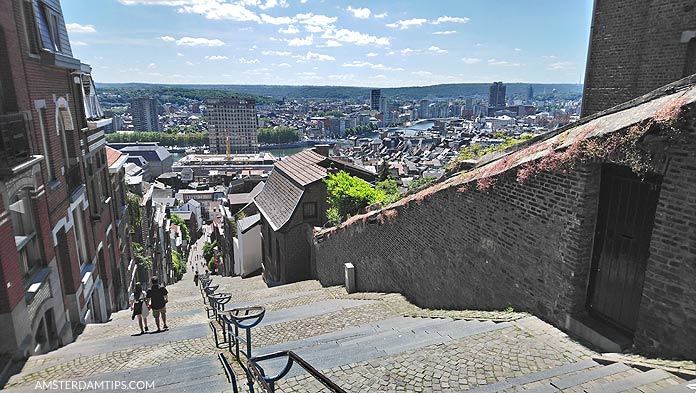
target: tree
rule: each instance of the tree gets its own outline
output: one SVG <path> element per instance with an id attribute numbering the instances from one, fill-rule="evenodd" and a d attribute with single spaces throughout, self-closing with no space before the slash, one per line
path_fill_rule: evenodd
<path id="1" fill-rule="evenodd" d="M 408 187 L 408 191 L 410 192 L 418 190 L 425 188 L 435 182 L 436 178 L 432 177 L 424 177 L 422 178 L 416 179 L 411 182 Z"/>
<path id="2" fill-rule="evenodd" d="M 401 195 L 395 180 L 390 178 L 384 180 L 379 182 L 375 186 L 376 190 L 380 191 L 384 194 L 384 198 L 381 202 L 385 204 L 390 204 L 400 199 Z"/>
<path id="3" fill-rule="evenodd" d="M 258 139 L 260 143 L 287 143 L 299 141 L 300 137 L 298 132 L 294 129 L 289 127 L 279 127 L 267 128 L 262 128 L 257 131 Z"/>
<path id="4" fill-rule="evenodd" d="M 138 242 L 133 242 L 132 244 L 134 255 L 134 257 L 136 264 L 146 271 L 152 270 L 152 264 L 153 262 L 151 257 L 146 254 L 142 246 Z"/>
<path id="5" fill-rule="evenodd" d="M 330 206 L 335 209 L 342 220 L 349 215 L 354 215 L 361 209 L 371 204 L 384 200 L 385 196 L 384 192 L 371 187 L 366 181 L 350 175 L 344 171 L 340 171 L 335 174 L 329 174 L 324 180 L 327 186 L 328 195 L 327 200 Z"/>
<path id="6" fill-rule="evenodd" d="M 184 274 L 186 267 L 186 265 L 183 256 L 178 251 L 174 250 L 172 252 L 172 262 L 174 269 L 175 274 L 177 278 L 182 278 L 180 277 Z"/>
<path id="7" fill-rule="evenodd" d="M 205 242 L 203 248 L 203 256 L 207 263 L 210 264 L 214 257 L 214 250 L 217 246 L 217 242 L 213 240 L 212 244 L 211 242 Z"/>
<path id="8" fill-rule="evenodd" d="M 171 222 L 179 226 L 179 227 L 182 232 L 183 237 L 189 242 L 190 241 L 190 237 L 187 224 L 185 222 L 182 218 L 175 214 L 171 214 Z"/>
<path id="9" fill-rule="evenodd" d="M 141 198 L 137 195 L 133 193 L 128 192 L 126 198 L 127 205 L 130 212 L 130 232 L 133 233 L 137 230 L 136 229 L 141 227 L 142 223 L 142 214 L 140 205 L 141 203 Z"/>

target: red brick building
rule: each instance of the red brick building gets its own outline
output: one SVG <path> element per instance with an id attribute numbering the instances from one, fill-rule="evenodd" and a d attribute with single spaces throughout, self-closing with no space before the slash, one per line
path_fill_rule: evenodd
<path id="1" fill-rule="evenodd" d="M 91 77 L 91 68 L 73 57 L 58 0 L 0 0 L 0 7 L 0 161 L 0 242 L 4 245 L 15 243 L 16 247 L 2 247 L 0 253 L 0 274 L 5 284 L 0 289 L 0 330 L 8 336 L 0 344 L 0 352 L 24 356 L 44 352 L 71 341 L 76 327 L 85 323 L 106 321 L 111 312 L 125 306 L 123 293 L 126 282 L 112 279 L 125 260 L 120 256 L 126 251 L 130 262 L 130 244 L 119 247 L 116 224 L 125 200 L 114 198 L 105 151 L 104 127 L 110 123 L 101 112 Z"/>

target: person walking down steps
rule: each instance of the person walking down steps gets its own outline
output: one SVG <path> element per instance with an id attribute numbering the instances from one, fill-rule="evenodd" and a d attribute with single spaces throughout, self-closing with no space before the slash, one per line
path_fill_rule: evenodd
<path id="1" fill-rule="evenodd" d="M 157 277 L 152 277 L 151 282 L 151 287 L 147 292 L 147 297 L 151 309 L 152 309 L 157 327 L 157 332 L 161 332 L 160 325 L 160 316 L 162 317 L 163 327 L 164 330 L 168 330 L 166 315 L 166 304 L 168 301 L 168 292 L 166 288 L 159 286 L 158 279 Z"/>
<path id="2" fill-rule="evenodd" d="M 132 312 L 132 319 L 138 318 L 138 322 L 140 329 L 140 334 L 143 334 L 148 331 L 147 319 L 149 312 L 149 308 L 146 302 L 146 293 L 142 290 L 142 286 L 140 282 L 137 282 L 135 285 L 134 292 L 130 296 L 130 308 Z M 144 324 L 144 330 L 142 329 Z"/>

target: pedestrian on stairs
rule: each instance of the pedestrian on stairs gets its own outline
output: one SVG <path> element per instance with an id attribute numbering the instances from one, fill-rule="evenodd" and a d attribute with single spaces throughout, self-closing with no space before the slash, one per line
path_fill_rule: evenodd
<path id="1" fill-rule="evenodd" d="M 132 312 L 132 320 L 137 316 L 140 329 L 140 334 L 143 334 L 148 331 L 147 317 L 149 313 L 149 308 L 146 301 L 146 294 L 143 290 L 140 281 L 135 284 L 134 292 L 130 296 L 130 308 Z M 142 329 L 144 324 L 144 330 Z"/>
<path id="2" fill-rule="evenodd" d="M 199 279 L 198 275 L 199 273 L 197 269 L 195 272 L 195 274 L 193 280 L 196 287 L 198 287 L 198 283 Z"/>
<path id="3" fill-rule="evenodd" d="M 159 286 L 158 278 L 155 275 L 151 280 L 151 287 L 147 292 L 147 298 L 151 309 L 152 309 L 157 327 L 157 332 L 161 332 L 160 325 L 160 315 L 162 318 L 164 330 L 168 330 L 166 315 L 166 304 L 168 301 L 168 292 L 166 288 Z"/>

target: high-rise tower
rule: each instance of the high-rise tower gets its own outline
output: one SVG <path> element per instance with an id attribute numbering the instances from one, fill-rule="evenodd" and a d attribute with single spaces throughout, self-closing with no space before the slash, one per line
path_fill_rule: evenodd
<path id="1" fill-rule="evenodd" d="M 251 99 L 223 98 L 208 98 L 206 102 L 209 121 L 209 140 L 210 148 L 213 153 L 223 154 L 227 151 L 227 141 L 229 137 L 230 152 L 234 154 L 258 152 L 258 140 L 257 136 L 258 122 L 256 112 L 255 101 Z"/>

